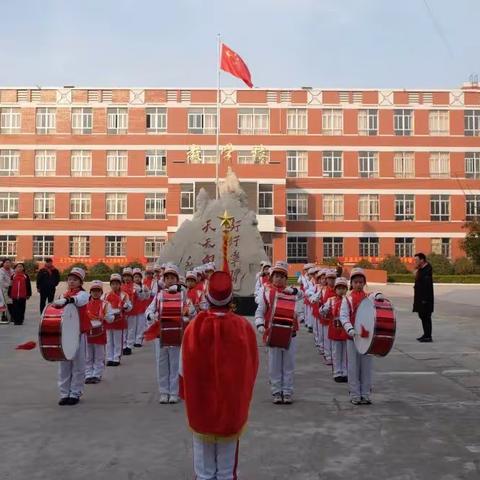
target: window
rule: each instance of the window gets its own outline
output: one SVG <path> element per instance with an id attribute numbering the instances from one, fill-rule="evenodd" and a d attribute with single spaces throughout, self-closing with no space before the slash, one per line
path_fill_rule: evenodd
<path id="1" fill-rule="evenodd" d="M 86 107 L 80 108 L 72 108 L 72 134 L 92 134 L 93 117 L 92 108 Z"/>
<path id="2" fill-rule="evenodd" d="M 369 178 L 378 177 L 379 175 L 378 155 L 377 152 L 359 152 L 359 176 L 365 178 Z"/>
<path id="3" fill-rule="evenodd" d="M 359 135 L 365 135 L 369 136 L 378 134 L 378 111 L 374 109 L 368 109 L 364 110 L 360 110 L 358 113 L 358 131 Z"/>
<path id="4" fill-rule="evenodd" d="M 53 219 L 55 214 L 55 193 L 34 193 L 34 219 Z"/>
<path id="5" fill-rule="evenodd" d="M 258 214 L 263 215 L 273 215 L 273 184 L 258 184 Z"/>
<path id="6" fill-rule="evenodd" d="M 70 196 L 70 219 L 89 219 L 91 216 L 91 195 L 88 193 L 72 193 Z"/>
<path id="7" fill-rule="evenodd" d="M 448 153 L 437 152 L 430 154 L 430 162 L 429 160 L 430 168 L 430 176 L 433 178 L 444 178 L 450 176 L 450 158 Z"/>
<path id="8" fill-rule="evenodd" d="M 269 134 L 269 110 L 266 108 L 242 108 L 238 110 L 238 132 L 241 134 L 246 134 L 250 135 L 257 134 Z"/>
<path id="9" fill-rule="evenodd" d="M 16 236 L 12 235 L 0 235 L 0 257 L 7 257 L 11 258 L 16 256 L 17 249 Z"/>
<path id="10" fill-rule="evenodd" d="M 469 178 L 480 179 L 480 153 L 476 152 L 466 152 L 465 155 L 465 177 Z"/>
<path id="11" fill-rule="evenodd" d="M 464 132 L 465 136 L 476 136 L 480 135 L 480 110 L 465 110 L 464 117 Z"/>
<path id="12" fill-rule="evenodd" d="M 106 195 L 106 219 L 127 219 L 127 194 L 121 193 L 110 193 Z"/>
<path id="13" fill-rule="evenodd" d="M 46 134 L 55 133 L 56 127 L 56 108 L 37 108 L 36 113 L 36 128 L 37 134 Z"/>
<path id="14" fill-rule="evenodd" d="M 194 186 L 192 182 L 188 184 L 181 184 L 180 212 L 186 214 L 193 213 L 195 205 Z"/>
<path id="15" fill-rule="evenodd" d="M 448 258 L 452 257 L 451 256 L 451 242 L 450 238 L 432 238 L 432 253 L 443 255 Z"/>
<path id="16" fill-rule="evenodd" d="M 365 238 L 359 238 L 359 256 L 364 257 L 379 257 L 379 239 L 375 237 L 367 237 Z"/>
<path id="17" fill-rule="evenodd" d="M 308 218 L 308 194 L 294 193 L 287 193 L 287 220 L 304 220 Z"/>
<path id="18" fill-rule="evenodd" d="M 106 238 L 105 251 L 105 255 L 108 257 L 126 257 L 126 237 L 122 236 L 107 236 Z"/>
<path id="19" fill-rule="evenodd" d="M 216 108 L 190 108 L 188 112 L 188 132 L 196 134 L 216 134 L 217 121 Z"/>
<path id="20" fill-rule="evenodd" d="M 414 238 L 406 237 L 402 237 L 400 238 L 395 238 L 395 256 L 400 257 L 414 257 Z"/>
<path id="21" fill-rule="evenodd" d="M 114 108 L 107 108 L 107 134 L 126 134 L 128 130 L 128 108 L 123 108 L 116 107 Z"/>
<path id="22" fill-rule="evenodd" d="M 0 108 L 0 133 L 5 134 L 9 134 L 20 133 L 21 125 L 21 113 L 20 108 Z"/>
<path id="23" fill-rule="evenodd" d="M 338 220 L 343 220 L 344 216 L 344 196 L 341 194 L 323 194 L 323 218 L 325 221 Z"/>
<path id="24" fill-rule="evenodd" d="M 146 127 L 147 133 L 157 133 L 166 132 L 167 128 L 167 108 L 153 107 L 155 108 L 146 108 Z"/>
<path id="25" fill-rule="evenodd" d="M 413 221 L 415 218 L 415 200 L 413 194 L 399 194 L 395 196 L 395 221 Z"/>
<path id="26" fill-rule="evenodd" d="M 166 152 L 163 150 L 151 150 L 146 152 L 146 176 L 165 176 L 167 172 L 167 165 Z"/>
<path id="27" fill-rule="evenodd" d="M 19 173 L 19 162 L 20 154 L 18 150 L 0 150 L 0 176 L 17 176 Z"/>
<path id="28" fill-rule="evenodd" d="M 144 243 L 144 255 L 149 262 L 153 262 L 159 258 L 162 250 L 165 245 L 166 241 L 164 237 L 146 237 Z"/>
<path id="29" fill-rule="evenodd" d="M 469 221 L 480 220 L 480 195 L 466 195 L 466 220 Z"/>
<path id="30" fill-rule="evenodd" d="M 107 151 L 107 176 L 127 176 L 128 162 L 128 156 L 127 151 L 120 151 Z"/>
<path id="31" fill-rule="evenodd" d="M 326 151 L 322 153 L 323 172 L 323 176 L 332 178 L 335 177 L 343 177 L 343 157 L 342 152 L 330 151 Z"/>
<path id="32" fill-rule="evenodd" d="M 342 135 L 343 131 L 343 111 L 338 109 L 331 109 L 329 110 L 323 110 L 322 115 L 322 133 L 325 135 Z"/>
<path id="33" fill-rule="evenodd" d="M 397 178 L 412 178 L 415 176 L 414 157 L 414 153 L 404 152 L 399 152 L 394 154 L 394 176 Z"/>
<path id="34" fill-rule="evenodd" d="M 307 110 L 303 108 L 292 108 L 288 109 L 287 116 L 287 134 L 307 134 Z"/>
<path id="35" fill-rule="evenodd" d="M 287 237 L 287 261 L 290 263 L 303 263 L 307 262 L 307 237 Z"/>
<path id="36" fill-rule="evenodd" d="M 379 196 L 375 194 L 363 194 L 359 196 L 359 220 L 366 221 L 379 220 Z"/>
<path id="37" fill-rule="evenodd" d="M 450 221 L 450 195 L 431 195 L 430 200 L 431 221 Z"/>
<path id="38" fill-rule="evenodd" d="M 91 176 L 92 170 L 92 155 L 90 151 L 76 150 L 71 152 L 71 176 L 75 177 L 86 176 Z"/>
<path id="39" fill-rule="evenodd" d="M 413 111 L 409 109 L 395 109 L 394 112 L 394 127 L 395 135 L 402 136 L 408 136 L 412 135 L 413 131 Z"/>
<path id="40" fill-rule="evenodd" d="M 342 257 L 343 255 L 343 238 L 339 237 L 323 237 L 323 258 Z"/>
<path id="41" fill-rule="evenodd" d="M 189 149 L 187 153 L 187 163 L 206 164 L 215 164 L 217 159 L 217 154 L 216 150 L 201 150 L 199 146 L 192 145 Z"/>
<path id="42" fill-rule="evenodd" d="M 35 176 L 55 176 L 56 172 L 56 155 L 55 151 L 46 150 L 42 150 L 35 153 Z"/>
<path id="43" fill-rule="evenodd" d="M 90 236 L 69 236 L 69 257 L 90 257 Z"/>
<path id="44" fill-rule="evenodd" d="M 217 159 L 217 155 L 216 150 L 202 150 L 201 153 L 201 163 L 208 164 L 215 164 Z"/>
<path id="45" fill-rule="evenodd" d="M 0 192 L 0 219 L 11 219 L 18 218 L 19 208 L 19 193 L 12 193 Z"/>
<path id="46" fill-rule="evenodd" d="M 264 247 L 264 250 L 266 254 L 269 261 L 272 261 L 273 255 L 273 238 L 272 233 L 268 232 L 261 232 L 261 235 Z"/>
<path id="47" fill-rule="evenodd" d="M 449 112 L 445 110 L 434 110 L 429 112 L 429 131 L 430 135 L 434 135 L 438 136 L 443 135 L 449 135 Z"/>
<path id="48" fill-rule="evenodd" d="M 270 153 L 262 146 L 258 146 L 249 151 L 237 151 L 237 164 L 265 164 L 269 163 L 269 159 Z"/>
<path id="49" fill-rule="evenodd" d="M 145 195 L 145 219 L 166 219 L 166 197 L 164 193 L 149 193 Z"/>
<path id="50" fill-rule="evenodd" d="M 306 177 L 308 170 L 308 156 L 307 152 L 293 151 L 287 151 L 287 177 Z"/>
<path id="51" fill-rule="evenodd" d="M 43 260 L 48 257 L 54 256 L 54 236 L 33 236 L 33 257 L 37 260 Z"/>

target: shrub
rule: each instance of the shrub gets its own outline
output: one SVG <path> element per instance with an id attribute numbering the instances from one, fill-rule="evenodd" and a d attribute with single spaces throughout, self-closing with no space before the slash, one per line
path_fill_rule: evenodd
<path id="1" fill-rule="evenodd" d="M 38 264 L 36 260 L 32 259 L 28 259 L 23 262 L 24 263 L 25 271 L 30 277 L 34 277 L 36 274 L 38 270 Z"/>
<path id="2" fill-rule="evenodd" d="M 128 263 L 127 266 L 133 269 L 134 268 L 139 268 L 143 270 L 145 265 L 138 260 L 135 260 Z"/>
<path id="3" fill-rule="evenodd" d="M 67 275 L 69 274 L 71 270 L 75 267 L 81 268 L 86 272 L 88 271 L 88 267 L 83 263 L 81 262 L 77 262 L 64 269 L 63 272 L 66 276 Z"/>
<path id="4" fill-rule="evenodd" d="M 119 273 L 121 274 L 123 269 L 124 267 L 125 269 L 126 265 L 120 264 L 114 264 L 111 268 L 112 273 Z"/>
<path id="5" fill-rule="evenodd" d="M 453 264 L 454 269 L 454 273 L 458 275 L 467 275 L 471 274 L 476 273 L 475 270 L 476 270 L 472 260 L 466 257 L 462 257 L 457 259 L 456 259 Z"/>
<path id="6" fill-rule="evenodd" d="M 374 265 L 368 260 L 366 259 L 362 259 L 354 265 L 354 267 L 358 267 L 366 269 L 374 269 Z"/>
<path id="7" fill-rule="evenodd" d="M 440 254 L 432 253 L 426 258 L 431 265 L 433 269 L 433 275 L 450 275 L 454 273 L 454 268 L 450 260 L 445 256 Z"/>
<path id="8" fill-rule="evenodd" d="M 387 255 L 378 265 L 379 269 L 387 271 L 387 273 L 408 273 L 408 270 L 404 264 L 399 257 L 392 255 Z"/>
<path id="9" fill-rule="evenodd" d="M 336 267 L 339 263 L 337 257 L 326 257 L 328 258 L 323 258 L 322 265 L 329 266 L 334 266 Z"/>
<path id="10" fill-rule="evenodd" d="M 434 283 L 451 283 L 474 284 L 480 284 L 480 275 L 433 275 Z M 388 277 L 388 282 L 409 283 L 414 283 L 415 279 L 414 274 L 389 274 Z"/>
<path id="11" fill-rule="evenodd" d="M 102 262 L 101 262 L 94 265 L 90 268 L 89 273 L 91 277 L 95 277 L 97 274 L 98 276 L 105 275 L 109 275 L 112 273 L 112 269 L 106 264 Z"/>

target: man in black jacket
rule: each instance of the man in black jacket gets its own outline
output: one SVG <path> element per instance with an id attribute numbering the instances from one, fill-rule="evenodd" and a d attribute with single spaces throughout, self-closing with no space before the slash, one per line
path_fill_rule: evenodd
<path id="1" fill-rule="evenodd" d="M 50 303 L 53 302 L 54 297 L 56 288 L 60 281 L 60 276 L 59 272 L 53 265 L 52 259 L 48 258 L 45 261 L 45 266 L 41 269 L 39 271 L 37 275 L 36 282 L 37 290 L 40 294 L 40 313 L 42 313 L 45 306 L 46 302 Z"/>
<path id="2" fill-rule="evenodd" d="M 422 322 L 424 333 L 421 337 L 417 338 L 418 341 L 423 343 L 432 342 L 432 322 L 431 317 L 434 310 L 433 272 L 432 267 L 426 260 L 426 256 L 422 253 L 417 253 L 415 256 L 415 264 L 417 268 L 414 289 L 414 297 L 413 312 L 417 312 Z"/>

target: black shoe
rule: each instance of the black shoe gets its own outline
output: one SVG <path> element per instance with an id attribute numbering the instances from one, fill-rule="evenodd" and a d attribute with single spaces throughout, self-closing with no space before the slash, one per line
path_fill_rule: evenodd
<path id="1" fill-rule="evenodd" d="M 106 366 L 114 366 L 114 362 L 112 361 L 107 361 Z"/>
<path id="2" fill-rule="evenodd" d="M 70 398 L 68 397 L 64 397 L 59 400 L 58 405 L 65 406 L 63 405 L 68 405 L 70 400 Z"/>
<path id="3" fill-rule="evenodd" d="M 425 337 L 425 335 L 423 335 L 419 337 L 418 336 L 417 341 L 421 342 Z"/>
<path id="4" fill-rule="evenodd" d="M 309 333 L 313 333 L 313 328 L 312 327 L 308 327 L 308 331 Z"/>
<path id="5" fill-rule="evenodd" d="M 89 384 L 94 383 L 94 381 L 93 383 L 94 377 L 89 377 L 85 379 L 85 384 Z"/>
<path id="6" fill-rule="evenodd" d="M 144 345 L 137 343 L 136 344 L 135 342 L 134 347 L 139 348 L 140 348 Z"/>
<path id="7" fill-rule="evenodd" d="M 91 382 L 92 384 L 96 384 L 100 383 L 101 379 L 100 377 L 92 377 Z"/>
<path id="8" fill-rule="evenodd" d="M 336 377 L 334 377 L 334 381 L 338 383 L 341 383 L 342 381 L 342 377 L 338 376 Z"/>
<path id="9" fill-rule="evenodd" d="M 431 337 L 424 337 L 419 340 L 419 342 L 424 343 L 432 343 L 433 341 Z"/>
<path id="10" fill-rule="evenodd" d="M 341 376 L 339 381 L 342 383 L 347 383 L 348 381 L 348 376 Z"/>
<path id="11" fill-rule="evenodd" d="M 80 399 L 75 397 L 70 397 L 68 400 L 67 406 L 68 405 L 75 405 L 79 403 Z"/>
<path id="12" fill-rule="evenodd" d="M 130 355 L 132 354 L 132 350 L 131 349 L 127 347 L 128 348 L 124 348 L 123 351 L 123 355 Z"/>
<path id="13" fill-rule="evenodd" d="M 112 366 L 119 366 L 120 364 L 120 362 L 112 362 Z"/>

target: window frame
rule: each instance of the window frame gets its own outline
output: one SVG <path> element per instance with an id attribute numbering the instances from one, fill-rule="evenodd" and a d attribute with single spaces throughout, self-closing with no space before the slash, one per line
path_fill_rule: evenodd
<path id="1" fill-rule="evenodd" d="M 51 192 L 38 192 L 34 194 L 34 200 L 33 217 L 35 220 L 54 219 L 55 217 L 55 208 L 56 198 L 55 193 Z"/>

